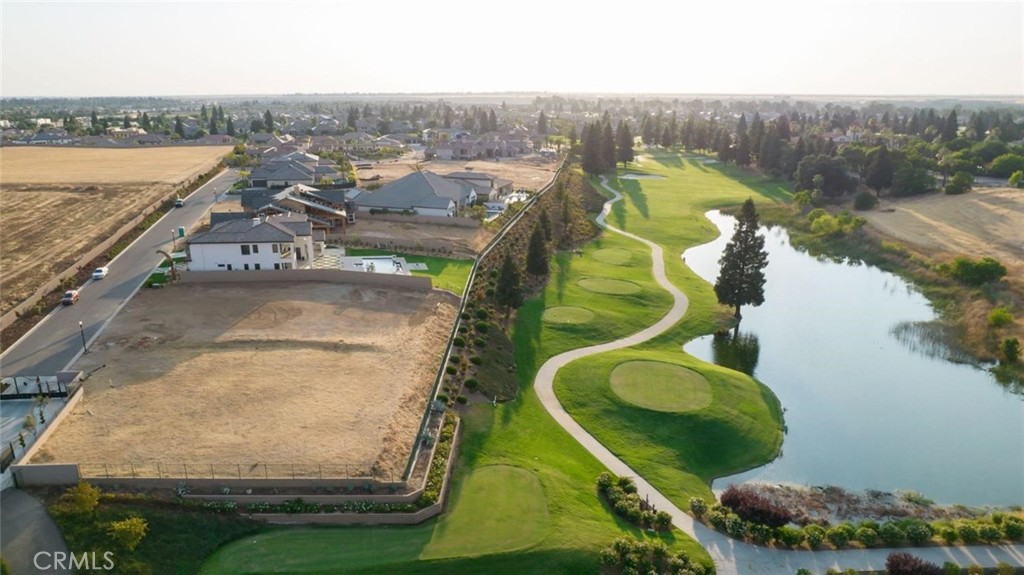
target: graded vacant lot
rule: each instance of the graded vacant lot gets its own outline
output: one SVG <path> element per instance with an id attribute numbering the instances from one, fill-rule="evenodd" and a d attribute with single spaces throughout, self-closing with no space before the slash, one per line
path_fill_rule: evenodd
<path id="1" fill-rule="evenodd" d="M 0 314 L 8 311 L 98 243 L 182 182 L 211 169 L 231 148 L 223 146 L 199 146 L 138 149 L 107 149 L 32 147 L 0 148 L 0 269 L 3 273 L 3 288 L 0 292 Z"/>
<path id="2" fill-rule="evenodd" d="M 538 190 L 550 181 L 560 164 L 559 159 L 547 159 L 537 155 L 531 155 L 515 158 L 503 158 L 499 161 L 491 160 L 449 161 L 435 160 L 425 161 L 408 158 L 381 162 L 369 168 L 357 170 L 357 176 L 361 187 L 374 181 L 368 179 L 379 175 L 378 183 L 387 183 L 418 170 L 428 170 L 441 175 L 469 170 L 491 174 L 500 178 L 511 180 L 515 189 L 524 188 L 531 190 Z"/>
<path id="3" fill-rule="evenodd" d="M 924 250 L 940 260 L 962 255 L 978 258 L 986 256 L 994 257 L 1009 268 L 1008 279 L 1024 278 L 1024 190 L 1005 188 L 976 188 L 966 195 L 953 195 L 936 194 L 901 200 L 887 200 L 881 208 L 894 211 L 870 211 L 861 213 L 872 227 L 886 235 Z"/>
<path id="4" fill-rule="evenodd" d="M 402 474 L 456 312 L 456 297 L 438 291 L 423 293 L 319 283 L 249 284 L 182 284 L 159 290 L 143 290 L 134 297 L 75 368 L 86 372 L 106 364 L 85 382 L 85 397 L 33 461 L 79 462 L 86 473 L 103 473 L 102 463 L 123 474 L 130 462 L 140 475 L 153 476 L 158 462 L 164 475 L 181 472 L 183 463 L 210 476 L 211 464 L 222 475 L 263 476 L 265 464 L 270 476 L 288 477 L 294 464 L 298 476 L 335 475 L 375 465 L 383 477 Z"/>

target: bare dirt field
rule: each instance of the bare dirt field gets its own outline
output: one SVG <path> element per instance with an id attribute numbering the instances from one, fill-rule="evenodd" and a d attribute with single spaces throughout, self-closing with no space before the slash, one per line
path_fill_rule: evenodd
<path id="1" fill-rule="evenodd" d="M 198 147 L 168 147 L 141 149 L 104 149 L 29 147 L 0 148 L 0 270 L 4 279 L 0 296 L 0 313 L 6 312 L 22 301 L 39 287 L 148 206 L 189 178 L 209 170 L 231 148 L 223 146 Z"/>
<path id="2" fill-rule="evenodd" d="M 482 250 L 495 233 L 483 228 L 466 228 L 429 224 L 420 224 L 375 220 L 357 217 L 357 223 L 346 230 L 346 236 L 338 236 L 338 239 L 350 238 L 372 243 L 379 241 L 385 243 L 389 240 L 398 240 L 406 242 L 419 242 L 424 245 L 440 244 L 462 254 L 475 254 Z"/>
<path id="3" fill-rule="evenodd" d="M 211 463 L 222 475 L 263 476 L 265 463 L 271 476 L 288 477 L 293 463 L 299 476 L 342 474 L 345 463 L 363 471 L 374 464 L 383 477 L 402 474 L 456 312 L 456 297 L 440 292 L 423 293 L 319 283 L 258 285 L 246 284 L 182 284 L 159 290 L 143 290 L 131 300 L 75 368 L 88 371 L 105 364 L 86 381 L 84 398 L 33 461 L 79 462 L 86 473 L 101 473 L 104 462 L 122 473 L 129 461 L 144 476 L 153 476 L 158 461 L 165 475 L 171 470 L 180 473 L 183 464 L 209 475 Z"/>
<path id="4" fill-rule="evenodd" d="M 517 158 L 503 158 L 498 161 L 491 160 L 451 161 L 432 160 L 426 162 L 409 158 L 381 162 L 370 168 L 357 170 L 357 176 L 361 187 L 374 181 L 368 179 L 379 175 L 378 183 L 386 183 L 393 181 L 417 170 L 417 165 L 422 170 L 429 170 L 441 175 L 468 170 L 487 173 L 512 181 L 515 189 L 524 188 L 531 190 L 536 190 L 544 186 L 554 175 L 559 165 L 559 159 L 547 159 L 534 155 Z"/>
<path id="5" fill-rule="evenodd" d="M 1008 279 L 1024 280 L 1024 191 L 1010 188 L 976 188 L 967 194 L 954 196 L 935 194 L 917 198 L 885 201 L 880 209 L 861 213 L 871 226 L 883 234 L 926 251 L 939 260 L 965 255 L 974 258 L 991 256 L 1003 263 L 1009 270 Z"/>

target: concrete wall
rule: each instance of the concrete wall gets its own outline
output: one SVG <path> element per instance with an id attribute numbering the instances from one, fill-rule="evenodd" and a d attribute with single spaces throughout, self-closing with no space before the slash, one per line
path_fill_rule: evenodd
<path id="1" fill-rule="evenodd" d="M 410 514 L 404 513 L 333 513 L 311 514 L 256 514 L 252 516 L 272 524 L 281 524 L 356 525 L 412 525 L 417 524 L 437 515 L 441 512 L 440 502 Z"/>
<path id="2" fill-rule="evenodd" d="M 23 487 L 29 485 L 76 485 L 80 480 L 78 464 L 46 464 L 24 465 L 13 465 L 11 469 L 18 485 Z"/>
<path id="3" fill-rule="evenodd" d="M 182 281 L 190 283 L 264 282 L 323 282 L 341 284 L 372 285 L 397 289 L 407 289 L 419 291 L 428 291 L 432 289 L 432 283 L 429 277 L 383 274 L 345 270 L 307 269 L 301 270 L 218 271 L 190 271 L 180 273 Z"/>
<path id="4" fill-rule="evenodd" d="M 358 232 L 358 220 L 374 220 L 424 224 L 432 224 L 468 228 L 480 228 L 481 222 L 474 219 L 458 217 L 443 217 L 420 215 L 384 214 L 372 214 L 367 211 L 360 209 L 357 216 L 357 222 L 356 227 L 352 228 L 353 232 Z M 358 197 L 355 202 L 358 204 Z"/>
<path id="5" fill-rule="evenodd" d="M 177 195 L 180 191 L 193 183 L 197 176 L 208 172 L 220 162 L 220 157 L 198 168 L 194 175 L 170 192 L 142 210 L 140 214 L 125 224 L 104 241 L 98 244 L 79 258 L 70 266 L 39 288 L 30 296 L 0 318 L 0 329 L 4 329 L 18 319 L 18 315 L 24 313 L 30 309 L 46 295 L 58 288 L 64 279 L 75 275 L 80 269 L 105 252 L 115 244 L 125 235 L 141 223 L 146 217 L 157 209 L 165 201 Z M 208 178 L 212 179 L 222 172 Z"/>
<path id="6" fill-rule="evenodd" d="M 197 489 L 211 489 L 219 490 L 226 486 L 233 490 L 256 489 L 308 489 L 344 487 L 348 485 L 362 486 L 372 482 L 378 491 L 385 491 L 389 486 L 404 487 L 404 484 L 394 484 L 375 482 L 368 478 L 356 481 L 341 478 L 303 479 L 272 478 L 268 479 L 250 479 L 195 477 L 190 474 L 188 479 L 182 476 L 161 478 L 129 477 L 85 477 L 90 483 L 110 488 L 176 488 L 182 481 Z M 194 497 L 204 499 L 218 497 L 224 497 L 228 501 L 237 496 L 209 496 L 198 495 Z M 363 500 L 367 496 L 353 497 L 349 499 Z"/>

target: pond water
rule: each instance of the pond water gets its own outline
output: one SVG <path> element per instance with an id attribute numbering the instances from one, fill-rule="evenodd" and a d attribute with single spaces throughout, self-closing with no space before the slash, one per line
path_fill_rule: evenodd
<path id="1" fill-rule="evenodd" d="M 784 228 L 762 229 L 769 255 L 764 305 L 744 308 L 739 337 L 703 336 L 683 346 L 692 355 L 749 372 L 771 388 L 784 406 L 787 429 L 781 457 L 766 466 L 714 481 L 714 490 L 745 481 L 841 486 L 848 489 L 915 490 L 940 503 L 1009 505 L 1024 504 L 1024 398 L 1003 387 L 986 370 L 936 357 L 934 342 L 916 345 L 913 328 L 935 319 L 935 313 L 925 298 L 899 277 L 871 266 L 818 259 L 791 246 Z M 716 241 L 685 251 L 684 260 L 699 275 L 714 284 L 721 252 L 732 235 L 735 220 L 716 211 L 706 214 L 722 233 Z"/>

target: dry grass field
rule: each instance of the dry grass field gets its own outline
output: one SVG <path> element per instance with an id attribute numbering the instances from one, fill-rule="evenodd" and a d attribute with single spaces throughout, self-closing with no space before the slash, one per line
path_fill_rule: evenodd
<path id="1" fill-rule="evenodd" d="M 386 476 L 403 472 L 456 310 L 456 297 L 440 292 L 423 293 L 319 283 L 273 284 L 234 284 L 181 284 L 158 290 L 143 290 L 134 297 L 74 369 L 87 371 L 106 364 L 86 381 L 84 399 L 46 444 L 34 461 L 79 462 L 85 471 L 96 473 L 100 463 L 124 471 L 129 463 L 150 477 L 160 462 L 164 471 L 188 467 L 208 473 L 211 465 L 227 474 L 262 474 L 266 463 L 272 475 L 287 476 L 295 463 L 299 475 L 316 476 L 318 465 L 335 472 L 342 463 L 374 465 Z"/>
<path id="2" fill-rule="evenodd" d="M 367 179 L 376 176 L 380 176 L 378 183 L 386 183 L 393 181 L 417 170 L 417 166 L 423 170 L 428 170 L 441 175 L 468 170 L 488 173 L 512 181 L 516 189 L 522 188 L 536 190 L 544 186 L 554 175 L 559 165 L 559 160 L 548 160 L 535 155 L 519 158 L 504 158 L 500 160 L 448 161 L 434 160 L 426 162 L 406 158 L 374 164 L 372 168 L 361 169 L 356 172 L 361 187 L 374 181 Z"/>
<path id="3" fill-rule="evenodd" d="M 141 149 L 111 149 L 20 147 L 0 149 L 0 270 L 3 284 L 0 293 L 0 313 L 6 312 L 22 301 L 39 287 L 148 206 L 187 179 L 210 169 L 231 148 L 223 146 L 199 147 L 168 147 Z"/>

